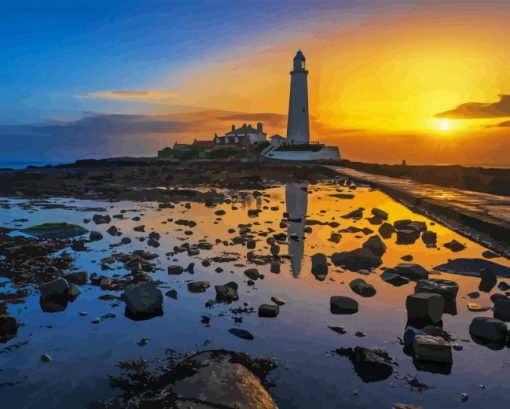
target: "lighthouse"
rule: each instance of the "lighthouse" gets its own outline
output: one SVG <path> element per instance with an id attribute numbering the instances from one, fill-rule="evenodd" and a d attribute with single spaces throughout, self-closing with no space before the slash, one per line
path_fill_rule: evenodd
<path id="1" fill-rule="evenodd" d="M 289 144 L 309 144 L 310 140 L 309 133 L 308 89 L 307 84 L 307 78 L 308 72 L 305 67 L 305 58 L 301 50 L 298 50 L 293 60 L 293 69 L 290 74 L 291 78 L 289 106 L 287 134 L 287 139 Z"/>

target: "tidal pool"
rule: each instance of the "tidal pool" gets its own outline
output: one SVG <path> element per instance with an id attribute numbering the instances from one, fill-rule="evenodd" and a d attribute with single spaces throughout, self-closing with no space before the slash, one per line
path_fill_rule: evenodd
<path id="1" fill-rule="evenodd" d="M 101 259 L 120 252 L 127 253 L 141 249 L 160 255 L 154 261 L 158 269 L 151 275 L 164 293 L 171 289 L 177 290 L 177 300 L 164 296 L 163 315 L 144 321 L 134 321 L 124 316 L 124 303 L 118 299 L 100 300 L 105 294 L 121 295 L 121 291 L 102 291 L 99 286 L 83 285 L 79 297 L 61 312 L 47 313 L 41 310 L 37 288 L 20 303 L 8 303 L 8 312 L 22 324 L 16 336 L 0 346 L 0 406 L 7 409 L 30 408 L 45 409 L 86 408 L 91 401 L 108 399 L 119 394 L 108 385 L 108 376 L 119 373 L 118 362 L 139 358 L 158 360 L 169 350 L 185 353 L 200 350 L 224 348 L 277 359 L 280 366 L 269 375 L 273 386 L 269 390 L 280 408 L 390 408 L 394 402 L 410 403 L 428 408 L 483 407 L 504 407 L 510 405 L 510 349 L 493 350 L 473 342 L 469 334 L 469 325 L 475 316 L 493 317 L 492 311 L 472 312 L 467 309 L 468 301 L 492 307 L 490 296 L 501 291 L 497 286 L 473 300 L 466 295 L 479 289 L 480 277 L 436 272 L 431 278 L 439 277 L 458 282 L 457 315 L 443 315 L 443 327 L 463 349 L 453 351 L 453 365 L 446 372 L 417 367 L 400 342 L 407 323 L 406 297 L 414 292 L 414 281 L 397 288 L 379 278 L 384 267 L 392 267 L 401 262 L 403 256 L 412 255 L 413 261 L 432 271 L 434 267 L 456 258 L 480 258 L 487 249 L 405 207 L 379 191 L 363 187 L 351 189 L 335 184 L 290 184 L 259 192 L 226 192 L 231 201 L 212 206 L 201 203 L 177 202 L 173 208 L 159 208 L 156 202 L 103 202 L 53 198 L 46 202 L 3 198 L 0 208 L 0 226 L 21 229 L 46 222 L 64 222 L 76 224 L 103 234 L 102 240 L 86 244 L 87 251 L 64 249 L 75 257 L 76 270 L 108 276 L 129 274 L 119 263 L 110 270 L 101 269 Z M 437 233 L 437 248 L 428 248 L 420 238 L 413 244 L 396 244 L 396 234 L 384 241 L 387 247 L 382 266 L 370 274 L 349 271 L 331 264 L 326 277 L 315 277 L 311 271 L 311 255 L 321 252 L 327 255 L 360 247 L 380 227 L 368 220 L 374 207 L 389 213 L 389 223 L 403 219 L 426 222 L 428 229 Z M 383 381 L 366 383 L 357 375 L 350 360 L 335 353 L 336 349 L 356 346 L 385 348 L 396 364 L 394 374 Z M 269 263 L 254 264 L 248 254 L 270 256 L 270 247 L 265 240 L 279 233 L 288 235 L 284 243 L 280 243 L 281 272 L 272 274 Z M 239 285 L 239 302 L 206 306 L 206 301 L 215 298 L 214 286 L 236 281 Z M 351 315 L 332 315 L 328 300 L 335 295 L 346 295 L 359 301 L 359 312 Z M 276 318 L 258 318 L 257 309 L 260 304 L 271 303 L 271 296 L 280 296 L 286 301 Z M 361 277 L 376 288 L 378 294 L 369 298 L 360 297 L 349 288 L 349 281 Z M 177 245 L 197 243 L 203 239 L 214 246 L 192 257 L 185 252 L 168 255 Z M 251 233 L 256 241 L 255 250 L 234 242 L 242 225 L 250 224 Z M 176 263 L 185 267 L 191 262 L 195 263 L 194 274 L 168 275 L 167 267 Z M 111 224 L 83 223 L 95 214 L 119 215 L 124 210 L 122 219 L 112 218 Z M 203 293 L 189 293 L 187 282 L 208 281 L 212 286 Z M 265 278 L 248 285 L 244 270 L 255 266 Z M 254 340 L 242 340 L 227 331 L 238 327 L 253 334 Z M 442 246 L 454 239 L 466 245 L 464 250 L 455 253 Z M 364 217 L 359 220 L 343 219 L 342 215 L 364 207 Z M 204 268 L 201 260 L 228 255 L 233 261 L 215 262 Z M 0 293 L 16 292 L 11 282 L 0 277 Z M 153 231 L 160 233 L 159 247 L 148 246 L 147 236 Z M 235 313 L 231 311 L 244 305 L 254 306 L 254 312 Z M 191 228 L 176 224 L 177 219 L 193 220 L 197 225 Z M 106 232 L 113 223 L 123 235 L 114 237 Z M 349 227 L 368 228 L 374 232 L 342 232 Z M 354 198 L 334 198 L 340 190 L 354 194 Z M 500 257 L 490 260 L 508 268 L 510 261 Z M 131 243 L 112 248 L 123 237 L 131 237 Z M 328 326 L 343 326 L 346 334 L 335 333 Z M 341 240 L 337 243 L 329 240 L 333 232 L 340 232 Z M 42 354 L 49 354 L 54 360 L 46 364 L 39 359 Z M 462 403 L 460 393 L 469 393 L 469 399 Z M 133 231 L 138 225 L 145 225 L 145 232 Z M 291 221 L 283 222 L 285 211 Z M 498 276 L 498 282 L 510 279 Z"/>

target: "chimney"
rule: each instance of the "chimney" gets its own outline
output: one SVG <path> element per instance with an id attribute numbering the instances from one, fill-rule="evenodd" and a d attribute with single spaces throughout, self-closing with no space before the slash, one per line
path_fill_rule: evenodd
<path id="1" fill-rule="evenodd" d="M 235 126 L 236 125 L 232 124 L 231 131 L 234 132 L 235 130 Z"/>
<path id="2" fill-rule="evenodd" d="M 263 132 L 263 124 L 260 122 L 258 122 L 257 125 L 257 131 L 259 132 Z"/>

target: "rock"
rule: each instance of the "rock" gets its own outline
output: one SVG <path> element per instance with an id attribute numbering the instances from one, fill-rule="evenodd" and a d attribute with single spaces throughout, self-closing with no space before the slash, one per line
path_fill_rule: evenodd
<path id="1" fill-rule="evenodd" d="M 369 349 L 361 347 L 355 347 L 354 349 L 350 348 L 345 348 L 337 349 L 336 353 L 342 356 L 347 356 L 352 363 L 357 374 L 361 378 L 363 382 L 373 382 L 385 380 L 393 374 L 392 360 L 385 351 L 376 348 L 372 349 Z"/>
<path id="2" fill-rule="evenodd" d="M 114 224 L 107 229 L 107 233 L 111 235 L 112 236 L 118 236 L 119 234 L 119 232 L 116 226 Z"/>
<path id="3" fill-rule="evenodd" d="M 428 335 L 417 335 L 414 337 L 413 346 L 414 356 L 419 360 L 447 364 L 453 364 L 452 350 L 451 345 L 442 338 Z"/>
<path id="4" fill-rule="evenodd" d="M 400 276 L 408 278 L 411 280 L 420 280 L 427 279 L 429 274 L 427 270 L 418 264 L 412 263 L 401 263 L 394 267 L 395 269 Z"/>
<path id="5" fill-rule="evenodd" d="M 387 220 L 388 218 L 388 213 L 382 210 L 377 208 L 373 208 L 371 211 L 372 214 L 379 219 L 383 220 Z"/>
<path id="6" fill-rule="evenodd" d="M 48 299 L 56 297 L 67 297 L 69 286 L 68 282 L 63 278 L 59 278 L 43 284 L 39 288 L 40 293 L 42 298 Z"/>
<path id="7" fill-rule="evenodd" d="M 88 230 L 78 225 L 66 223 L 56 222 L 54 223 L 46 223 L 34 226 L 21 230 L 22 231 L 30 235 L 45 239 L 66 239 L 75 237 L 83 235 L 88 232 Z"/>
<path id="8" fill-rule="evenodd" d="M 312 255 L 311 259 L 312 269 L 312 273 L 317 280 L 321 281 L 325 279 L 328 272 L 328 267 L 326 255 L 322 253 L 319 253 Z"/>
<path id="9" fill-rule="evenodd" d="M 358 305 L 357 301 L 349 297 L 343 296 L 334 296 L 330 298 L 330 309 L 331 313 L 336 314 L 353 314 L 358 312 Z"/>
<path id="10" fill-rule="evenodd" d="M 416 284 L 415 289 L 416 293 L 422 292 L 435 293 L 440 294 L 444 298 L 446 303 L 455 303 L 458 291 L 458 284 L 454 281 L 442 279 L 428 279 L 426 280 L 421 280 Z"/>
<path id="11" fill-rule="evenodd" d="M 402 228 L 396 230 L 397 238 L 397 239 L 396 243 L 404 245 L 405 244 L 414 244 L 420 235 L 419 231 L 416 230 L 411 228 Z"/>
<path id="12" fill-rule="evenodd" d="M 128 408 L 174 408 L 175 395 L 179 397 L 176 409 L 251 408 L 277 409 L 277 406 L 263 385 L 268 372 L 276 367 L 274 361 L 251 358 L 246 354 L 220 350 L 195 353 L 187 357 L 166 374 L 165 379 L 174 380 L 160 390 L 156 390 L 149 397 L 143 392 L 137 397 L 131 398 L 127 404 Z"/>
<path id="13" fill-rule="evenodd" d="M 154 238 L 150 238 L 147 242 L 147 246 L 148 245 L 152 247 L 156 248 L 160 246 L 160 243 L 156 240 Z"/>
<path id="14" fill-rule="evenodd" d="M 510 278 L 510 267 L 487 260 L 474 258 L 458 258 L 456 259 L 450 260 L 446 263 L 434 267 L 434 270 L 447 272 L 449 273 L 466 275 L 479 276 L 480 272 L 485 269 L 492 272 L 498 276 Z"/>
<path id="15" fill-rule="evenodd" d="M 251 268 L 244 271 L 245 276 L 254 281 L 261 277 L 261 275 L 257 269 L 255 268 Z"/>
<path id="16" fill-rule="evenodd" d="M 43 362 L 51 362 L 53 360 L 51 356 L 47 354 L 43 354 L 42 356 L 41 354 L 40 360 Z"/>
<path id="17" fill-rule="evenodd" d="M 444 311 L 445 303 L 443 297 L 438 294 L 430 293 L 416 293 L 407 297 L 406 303 L 406 307 L 408 315 L 408 319 L 411 320 L 426 322 L 431 322 L 435 324 L 440 322 Z"/>
<path id="18" fill-rule="evenodd" d="M 493 310 L 494 312 L 494 318 L 499 319 L 506 322 L 510 322 L 510 298 L 502 297 L 495 302 Z"/>
<path id="19" fill-rule="evenodd" d="M 445 247 L 449 249 L 453 252 L 458 252 L 463 250 L 467 247 L 465 245 L 461 243 L 454 239 L 449 242 L 444 244 L 444 248 Z"/>
<path id="20" fill-rule="evenodd" d="M 174 289 L 170 290 L 165 293 L 166 296 L 175 300 L 178 298 L 178 294 L 176 290 Z"/>
<path id="21" fill-rule="evenodd" d="M 418 406 L 411 404 L 399 403 L 395 403 L 392 405 L 392 409 L 424 409 L 420 406 Z"/>
<path id="22" fill-rule="evenodd" d="M 96 231 L 91 231 L 89 235 L 89 240 L 92 241 L 98 241 L 103 239 L 103 235 L 100 233 Z"/>
<path id="23" fill-rule="evenodd" d="M 109 215 L 105 215 L 95 214 L 92 218 L 95 224 L 109 224 L 111 221 L 111 219 Z"/>
<path id="24" fill-rule="evenodd" d="M 372 235 L 368 240 L 363 243 L 362 247 L 369 250 L 374 254 L 379 257 L 381 257 L 386 251 L 386 246 L 382 240 L 378 235 Z"/>
<path id="25" fill-rule="evenodd" d="M 272 296 L 271 299 L 276 305 L 281 306 L 286 304 L 286 302 L 283 298 L 276 296 Z"/>
<path id="26" fill-rule="evenodd" d="M 278 305 L 267 304 L 263 304 L 259 306 L 258 312 L 258 316 L 261 317 L 276 317 L 279 313 L 279 309 Z"/>
<path id="27" fill-rule="evenodd" d="M 134 227 L 133 230 L 137 232 L 145 232 L 145 225 L 138 225 Z"/>
<path id="28" fill-rule="evenodd" d="M 394 230 L 393 226 L 389 223 L 385 222 L 379 227 L 378 231 L 381 237 L 385 239 L 391 238 L 392 234 L 393 234 Z"/>
<path id="29" fill-rule="evenodd" d="M 355 249 L 356 250 L 342 252 L 338 253 L 334 253 L 331 258 L 335 266 L 340 266 L 344 267 L 349 270 L 354 271 L 358 271 L 361 269 L 372 269 L 378 267 L 382 264 L 381 258 L 376 255 L 369 250 L 365 248 Z"/>
<path id="30" fill-rule="evenodd" d="M 411 281 L 409 279 L 398 274 L 397 270 L 395 269 L 386 269 L 379 277 L 388 283 L 397 287 L 404 285 L 409 283 Z"/>
<path id="31" fill-rule="evenodd" d="M 228 330 L 228 332 L 237 337 L 246 340 L 253 340 L 254 338 L 254 336 L 249 332 L 245 330 L 237 328 L 232 328 Z"/>
<path id="32" fill-rule="evenodd" d="M 239 297 L 237 290 L 237 283 L 231 282 L 224 285 L 219 285 L 215 286 L 216 294 L 216 300 L 220 302 L 228 302 L 238 301 Z"/>
<path id="33" fill-rule="evenodd" d="M 426 247 L 435 247 L 437 243 L 437 234 L 434 232 L 430 231 L 426 231 L 424 232 L 423 232 L 421 237 L 423 242 L 428 246 Z"/>
<path id="34" fill-rule="evenodd" d="M 506 324 L 502 321 L 498 319 L 485 317 L 475 317 L 472 321 L 469 328 L 469 332 L 473 340 L 478 343 L 487 346 L 492 349 L 502 349 L 504 346 L 509 336 Z"/>
<path id="35" fill-rule="evenodd" d="M 409 219 L 400 219 L 402 220 L 398 220 L 393 223 L 394 228 L 397 229 L 403 228 L 409 225 L 412 221 Z"/>
<path id="36" fill-rule="evenodd" d="M 420 329 L 411 326 L 407 326 L 405 330 L 403 338 L 403 342 L 405 346 L 410 346 L 413 344 L 415 336 L 420 335 L 426 335 L 428 334 L 424 331 Z"/>
<path id="37" fill-rule="evenodd" d="M 358 220 L 362 218 L 363 216 L 363 209 L 361 208 L 359 208 L 346 214 L 342 216 L 341 217 L 345 219 L 356 219 Z"/>
<path id="38" fill-rule="evenodd" d="M 211 285 L 207 282 L 203 281 L 194 281 L 196 282 L 192 282 L 188 283 L 187 288 L 188 286 L 188 291 L 192 293 L 201 293 L 206 291 L 210 286 Z"/>
<path id="39" fill-rule="evenodd" d="M 273 260 L 272 262 L 271 260 L 270 269 L 271 273 L 278 274 L 280 273 L 280 262 L 277 260 Z"/>
<path id="40" fill-rule="evenodd" d="M 487 292 L 487 293 L 491 291 L 497 283 L 497 276 L 496 274 L 493 270 L 489 269 L 483 269 L 479 272 L 481 280 L 479 286 L 479 290 L 483 292 Z"/>
<path id="41" fill-rule="evenodd" d="M 471 292 L 467 294 L 468 297 L 472 299 L 476 299 L 480 297 L 480 293 L 476 291 L 475 292 Z"/>
<path id="42" fill-rule="evenodd" d="M 469 397 L 468 393 L 461 393 L 460 396 L 460 400 L 463 402 L 467 401 L 469 398 Z"/>
<path id="43" fill-rule="evenodd" d="M 66 280 L 70 283 L 72 283 L 78 285 L 83 285 L 87 284 L 88 280 L 88 273 L 86 272 L 71 272 L 73 273 L 68 273 L 65 277 Z"/>
<path id="44" fill-rule="evenodd" d="M 510 290 L 510 285 L 507 283 L 503 281 L 501 281 L 497 286 L 499 290 L 503 291 L 507 291 Z"/>
<path id="45" fill-rule="evenodd" d="M 15 337 L 17 334 L 17 330 L 19 326 L 15 318 L 11 317 L 7 315 L 0 315 L 0 342 L 5 342 L 11 338 Z"/>
<path id="46" fill-rule="evenodd" d="M 342 237 L 341 234 L 332 232 L 329 239 L 328 240 L 334 243 L 339 243 Z"/>
<path id="47" fill-rule="evenodd" d="M 161 292 L 153 282 L 145 282 L 127 288 L 122 295 L 121 298 L 126 304 L 126 317 L 136 320 L 140 320 L 149 319 L 163 314 L 162 309 L 163 297 Z"/>
<path id="48" fill-rule="evenodd" d="M 331 330 L 339 334 L 343 334 L 347 333 L 347 332 L 344 327 L 340 326 L 328 326 Z"/>
<path id="49" fill-rule="evenodd" d="M 405 255 L 401 257 L 401 260 L 408 262 L 412 261 L 413 260 L 413 256 L 411 255 Z"/>
<path id="50" fill-rule="evenodd" d="M 184 270 L 182 266 L 176 265 L 172 265 L 167 268 L 168 274 L 174 274 L 172 275 L 182 274 L 182 273 Z"/>
<path id="51" fill-rule="evenodd" d="M 78 286 L 72 283 L 68 285 L 70 286 L 69 287 L 67 295 L 70 300 L 73 301 L 79 296 L 81 292 Z"/>
<path id="52" fill-rule="evenodd" d="M 467 306 L 468 310 L 474 312 L 482 312 L 487 311 L 491 308 L 490 307 L 481 305 L 476 303 L 468 303 Z"/>
<path id="53" fill-rule="evenodd" d="M 489 250 L 487 250 L 482 253 L 482 256 L 488 259 L 496 258 L 500 257 L 500 255 Z"/>
<path id="54" fill-rule="evenodd" d="M 359 295 L 363 297 L 371 297 L 375 295 L 376 293 L 376 289 L 370 284 L 368 284 L 365 280 L 361 279 L 353 279 L 349 284 L 350 287 L 352 291 Z"/>
<path id="55" fill-rule="evenodd" d="M 356 331 L 354 335 L 357 337 L 364 337 L 367 335 L 364 332 L 360 331 Z"/>

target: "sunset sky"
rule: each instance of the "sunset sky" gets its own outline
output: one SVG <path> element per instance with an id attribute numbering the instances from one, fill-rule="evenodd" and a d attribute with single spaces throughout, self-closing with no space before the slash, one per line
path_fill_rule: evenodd
<path id="1" fill-rule="evenodd" d="M 369 162 L 433 164 L 453 163 L 510 166 L 510 2 L 499 0 L 404 1 L 390 0 L 341 0 L 334 2 L 306 1 L 266 1 L 54 2 L 0 2 L 0 160 L 67 160 L 79 158 L 130 155 L 154 155 L 158 149 L 179 140 L 208 139 L 229 129 L 232 123 L 263 121 L 268 134 L 285 134 L 291 64 L 294 54 L 300 47 L 307 58 L 312 139 L 338 145 L 344 158 Z"/>

